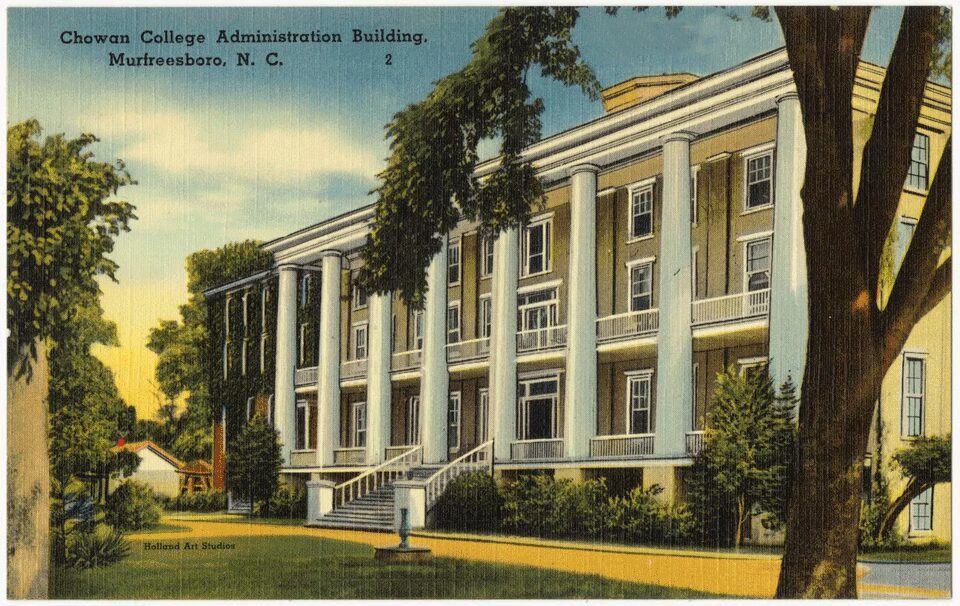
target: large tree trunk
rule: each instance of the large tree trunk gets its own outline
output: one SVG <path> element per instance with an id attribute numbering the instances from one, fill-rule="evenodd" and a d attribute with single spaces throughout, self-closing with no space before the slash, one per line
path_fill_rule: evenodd
<path id="1" fill-rule="evenodd" d="M 891 532 L 898 516 L 909 504 L 911 501 L 932 485 L 930 484 L 918 481 L 912 477 L 908 482 L 903 492 L 890 506 L 876 532 L 876 538 L 878 539 L 885 536 Z"/>
<path id="2" fill-rule="evenodd" d="M 32 374 L 18 376 L 19 364 L 8 378 L 7 419 L 7 444 L 8 454 L 7 487 L 8 529 L 7 538 L 8 559 L 7 592 L 9 599 L 43 599 L 48 598 L 50 495 L 47 423 L 48 368 L 45 345 L 37 343 L 37 359 L 32 363 Z"/>

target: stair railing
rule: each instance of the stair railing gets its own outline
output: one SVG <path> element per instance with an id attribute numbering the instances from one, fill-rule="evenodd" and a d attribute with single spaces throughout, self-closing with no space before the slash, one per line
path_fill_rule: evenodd
<path id="1" fill-rule="evenodd" d="M 418 445 L 347 481 L 334 487 L 334 507 L 342 507 L 347 503 L 371 493 L 384 486 L 390 485 L 395 480 L 406 476 L 409 469 L 420 464 L 422 457 L 422 446 Z"/>
<path id="2" fill-rule="evenodd" d="M 455 478 L 465 473 L 477 471 L 493 471 L 493 439 L 483 443 L 444 466 L 424 481 L 425 487 L 425 508 L 429 511 L 446 488 Z"/>

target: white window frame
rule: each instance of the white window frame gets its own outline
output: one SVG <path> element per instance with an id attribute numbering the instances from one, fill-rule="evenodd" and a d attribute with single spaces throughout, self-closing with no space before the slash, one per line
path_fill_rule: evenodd
<path id="1" fill-rule="evenodd" d="M 908 517 L 909 521 L 909 534 L 920 534 L 932 532 L 933 528 L 934 498 L 934 486 L 930 486 L 916 497 L 910 501 Z M 928 526 L 926 528 L 920 527 L 915 523 L 918 516 L 916 509 L 921 506 L 925 506 L 929 509 L 923 517 L 927 522 Z M 926 496 L 925 502 L 919 499 Z"/>
<path id="2" fill-rule="evenodd" d="M 261 296 L 261 333 L 268 333 L 267 324 L 266 304 L 267 296 L 267 289 L 266 285 L 263 285 L 260 292 Z"/>
<path id="3" fill-rule="evenodd" d="M 459 300 L 449 302 L 447 307 L 446 318 L 446 343 L 459 343 L 462 339 L 462 321 L 461 304 Z M 456 324 L 456 329 L 451 328 L 451 313 L 455 312 Z"/>
<path id="4" fill-rule="evenodd" d="M 906 216 L 900 216 L 897 226 L 898 228 L 895 234 L 896 238 L 894 242 L 894 274 L 897 275 L 909 248 L 912 238 L 915 234 L 918 220 L 914 218 Z M 899 252 L 899 248 L 900 244 L 899 240 L 901 235 L 900 230 L 900 225 L 908 225 L 912 227 L 909 240 L 906 242 L 901 256 Z"/>
<path id="5" fill-rule="evenodd" d="M 692 395 L 691 418 L 691 431 L 697 431 L 697 405 L 698 395 L 699 363 L 695 361 L 692 366 Z"/>
<path id="6" fill-rule="evenodd" d="M 225 300 L 225 312 L 224 316 L 225 328 L 225 339 L 229 340 L 230 336 L 230 308 L 232 300 L 232 297 L 228 295 Z"/>
<path id="7" fill-rule="evenodd" d="M 480 337 L 483 338 L 490 338 L 492 334 L 492 297 L 490 294 L 480 295 L 479 301 Z"/>
<path id="8" fill-rule="evenodd" d="M 644 369 L 625 372 L 626 386 L 625 412 L 626 416 L 625 423 L 625 428 L 627 435 L 646 435 L 653 432 L 653 369 Z M 633 426 L 633 413 L 643 411 L 644 407 L 636 407 L 633 398 L 633 385 L 642 382 L 647 382 L 647 398 L 646 402 L 647 422 L 647 427 L 645 432 L 636 432 Z"/>
<path id="9" fill-rule="evenodd" d="M 652 178 L 633 185 L 628 190 L 628 203 L 627 207 L 628 215 L 628 243 L 645 240 L 653 237 L 655 233 L 655 227 L 654 223 L 655 215 L 655 178 Z M 645 212 L 635 212 L 635 206 L 639 205 L 639 197 L 644 194 L 649 194 L 649 201 L 650 229 L 650 233 L 646 234 L 636 234 L 634 218 L 647 213 Z"/>
<path id="10" fill-rule="evenodd" d="M 416 445 L 420 443 L 420 395 L 412 395 L 407 397 L 406 406 L 406 410 L 407 420 L 405 436 L 406 440 L 406 445 Z"/>
<path id="11" fill-rule="evenodd" d="M 700 165 L 692 165 L 690 171 L 691 179 L 690 188 L 691 196 L 690 203 L 691 225 L 695 227 L 698 225 L 699 213 L 699 207 L 697 195 L 698 193 L 698 188 Z"/>
<path id="12" fill-rule="evenodd" d="M 247 372 L 247 365 L 248 343 L 248 339 L 244 336 L 241 340 L 241 376 L 246 376 Z"/>
<path id="13" fill-rule="evenodd" d="M 448 243 L 447 252 L 447 261 L 446 265 L 447 277 L 447 286 L 456 286 L 460 285 L 462 278 L 462 251 L 461 244 L 462 240 L 459 238 Z M 451 270 L 455 267 L 455 280 L 451 280 Z"/>
<path id="14" fill-rule="evenodd" d="M 248 308 L 249 290 L 245 290 L 241 298 L 242 310 L 242 318 L 244 333 L 246 336 L 248 325 Z"/>
<path id="15" fill-rule="evenodd" d="M 480 237 L 480 278 L 484 279 L 492 277 L 494 266 L 494 237 L 492 236 Z"/>
<path id="16" fill-rule="evenodd" d="M 306 272 L 301 276 L 300 291 L 300 297 L 299 306 L 301 309 L 306 308 L 308 303 L 312 279 L 311 273 Z"/>
<path id="17" fill-rule="evenodd" d="M 253 416 L 253 413 L 255 409 L 256 398 L 255 396 L 251 396 L 246 399 L 246 407 L 245 414 L 246 412 L 245 420 L 249 423 Z"/>
<path id="18" fill-rule="evenodd" d="M 773 207 L 775 203 L 775 188 L 774 179 L 775 169 L 774 144 L 771 143 L 745 152 L 743 158 L 743 212 L 740 214 L 745 214 L 765 210 Z M 770 175 L 765 179 L 761 179 L 754 182 L 757 183 L 768 180 L 770 184 L 770 202 L 761 205 L 749 206 L 750 196 L 750 162 L 769 156 L 770 162 Z"/>
<path id="19" fill-rule="evenodd" d="M 273 416 L 274 394 L 269 394 L 267 402 L 267 421 L 269 425 L 273 426 Z"/>
<path id="20" fill-rule="evenodd" d="M 354 281 L 353 290 L 353 310 L 358 310 L 367 309 L 369 296 L 363 296 L 362 288 Z"/>
<path id="21" fill-rule="evenodd" d="M 223 344 L 222 353 L 222 360 L 223 378 L 226 379 L 228 378 L 229 367 L 229 363 L 228 342 L 225 341 Z"/>
<path id="22" fill-rule="evenodd" d="M 447 434 L 448 448 L 449 452 L 455 452 L 459 450 L 461 442 L 461 434 L 462 396 L 462 392 L 458 390 L 449 392 L 447 412 Z M 450 435 L 455 426 L 456 443 L 451 443 L 450 439 Z"/>
<path id="23" fill-rule="evenodd" d="M 920 352 L 904 352 L 902 358 L 901 381 L 901 438 L 910 439 L 925 436 L 926 389 L 927 367 L 927 354 Z M 912 360 L 920 363 L 921 372 L 919 393 L 909 392 L 908 387 L 908 364 Z M 914 415 L 910 415 L 909 398 L 919 398 L 919 411 L 918 416 L 919 430 L 916 434 L 911 431 L 910 420 Z"/>
<path id="24" fill-rule="evenodd" d="M 305 322 L 300 324 L 299 328 L 298 337 L 299 347 L 298 366 L 302 366 L 305 362 L 306 334 L 306 330 L 308 323 Z"/>
<path id="25" fill-rule="evenodd" d="M 489 388 L 480 388 L 478 391 L 479 436 L 481 444 L 489 439 Z"/>
<path id="26" fill-rule="evenodd" d="M 263 374 L 266 369 L 266 346 L 268 338 L 268 335 L 265 333 L 261 334 L 260 341 L 260 373 Z"/>
<path id="27" fill-rule="evenodd" d="M 368 351 L 368 322 L 364 321 L 353 324 L 352 328 L 353 346 L 352 350 L 354 355 L 353 360 L 362 360 L 367 359 Z"/>
<path id="28" fill-rule="evenodd" d="M 531 220 L 529 224 L 525 227 L 522 233 L 521 244 L 521 277 L 528 277 L 546 274 L 552 272 L 552 252 L 553 230 L 552 226 L 553 218 L 552 213 L 547 215 L 543 215 Z M 530 252 L 529 247 L 530 233 L 535 229 L 543 229 L 543 235 L 542 240 L 544 245 L 544 249 L 542 253 L 544 257 L 543 270 L 533 273 L 530 269 Z"/>
<path id="29" fill-rule="evenodd" d="M 628 307 L 631 312 L 636 312 L 654 309 L 653 301 L 654 279 L 654 258 L 645 258 L 627 262 L 628 276 Z M 650 304 L 646 309 L 634 309 L 634 272 L 645 268 L 649 268 L 650 276 L 649 282 L 650 286 L 649 294 Z"/>
<path id="30" fill-rule="evenodd" d="M 910 162 L 908 166 L 908 174 L 905 180 L 904 187 L 909 190 L 921 192 L 928 192 L 931 182 L 930 174 L 931 158 L 931 138 L 929 134 L 917 131 L 915 135 L 914 139 L 911 145 Z M 924 178 L 925 184 L 923 187 L 911 184 L 910 180 L 912 176 L 910 173 L 915 162 L 925 166 L 925 174 Z M 914 161 L 914 152 L 918 147 L 916 142 L 922 138 L 926 140 L 926 162 Z"/>
<path id="31" fill-rule="evenodd" d="M 694 245 L 691 250 L 691 299 L 696 301 L 698 294 L 698 281 L 699 273 L 698 269 L 699 253 L 699 245 Z"/>
<path id="32" fill-rule="evenodd" d="M 759 244 L 764 241 L 768 244 L 767 266 L 766 271 L 768 275 L 768 284 L 765 290 L 769 290 L 772 284 L 772 256 L 773 252 L 772 245 L 772 237 L 769 235 L 764 235 L 759 237 L 743 240 L 743 293 L 752 292 L 749 288 L 750 278 L 752 274 L 761 273 L 758 271 L 750 272 L 748 268 L 749 262 L 749 255 L 751 246 Z"/>
<path id="33" fill-rule="evenodd" d="M 518 298 L 527 296 L 541 292 L 545 292 L 549 291 L 553 294 L 552 298 L 534 303 L 520 304 L 518 300 L 518 330 L 521 332 L 532 330 L 540 330 L 558 325 L 559 303 L 557 287 L 540 288 L 518 294 Z M 528 317 L 526 312 L 536 309 L 544 306 L 547 310 L 547 325 L 544 327 L 531 328 L 528 324 Z"/>
<path id="34" fill-rule="evenodd" d="M 296 437 L 296 441 L 302 440 L 302 446 L 295 450 L 305 451 L 310 449 L 309 438 L 310 420 L 310 408 L 308 400 L 304 399 L 299 399 L 296 403 L 296 409 L 298 413 L 302 407 L 304 410 L 304 424 L 302 431 L 298 431 Z"/>
<path id="35" fill-rule="evenodd" d="M 552 437 L 545 439 L 558 439 L 559 431 L 558 409 L 560 400 L 560 376 L 554 373 L 518 380 L 517 435 L 519 440 L 534 439 L 528 437 L 530 420 L 529 401 L 551 398 L 552 404 L 550 412 L 551 416 L 550 422 Z M 529 394 L 529 386 L 534 383 L 554 381 L 557 389 L 552 396 L 545 394 L 533 396 Z"/>
<path id="36" fill-rule="evenodd" d="M 367 422 L 366 413 L 366 401 L 351 402 L 352 446 L 355 448 L 366 447 Z"/>
<path id="37" fill-rule="evenodd" d="M 756 357 L 742 358 L 737 360 L 737 366 L 738 372 L 742 377 L 748 369 L 768 364 L 768 356 L 754 356 Z"/>
<path id="38" fill-rule="evenodd" d="M 423 349 L 425 327 L 424 324 L 424 310 L 415 310 L 412 315 L 413 327 L 413 343 L 415 352 Z"/>

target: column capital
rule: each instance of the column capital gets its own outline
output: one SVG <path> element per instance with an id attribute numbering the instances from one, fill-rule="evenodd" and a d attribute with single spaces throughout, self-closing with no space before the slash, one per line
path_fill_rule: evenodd
<path id="1" fill-rule="evenodd" d="M 778 106 L 787 101 L 794 100 L 799 101 L 799 96 L 797 91 L 790 91 L 776 97 L 775 101 Z"/>
<path id="2" fill-rule="evenodd" d="M 568 175 L 572 177 L 576 174 L 583 172 L 588 172 L 596 174 L 600 171 L 600 167 L 596 165 L 588 163 L 580 163 L 572 166 L 568 168 Z"/>
<path id="3" fill-rule="evenodd" d="M 292 263 L 283 263 L 277 266 L 277 271 L 281 272 L 284 271 L 298 271 L 301 267 L 300 265 Z"/>
<path id="4" fill-rule="evenodd" d="M 338 257 L 342 257 L 342 251 L 335 249 L 328 249 L 320 252 L 319 257 L 321 259 L 328 257 L 334 256 Z"/>
<path id="5" fill-rule="evenodd" d="M 660 141 L 661 145 L 665 145 L 666 143 L 678 141 L 686 142 L 690 142 L 696 137 L 695 133 L 687 131 L 674 131 L 676 132 L 669 133 L 660 137 Z"/>

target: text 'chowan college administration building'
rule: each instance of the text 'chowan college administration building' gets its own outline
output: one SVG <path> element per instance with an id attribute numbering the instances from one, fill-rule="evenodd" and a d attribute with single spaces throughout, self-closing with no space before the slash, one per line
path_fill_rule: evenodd
<path id="1" fill-rule="evenodd" d="M 308 522 L 341 527 L 394 528 L 399 507 L 407 507 L 414 527 L 424 523 L 434 502 L 455 475 L 477 469 L 505 475 L 546 471 L 560 477 L 602 477 L 619 485 L 661 485 L 667 500 L 682 497 L 684 472 L 700 448 L 716 375 L 730 365 L 744 370 L 767 362 L 777 386 L 789 376 L 799 383 L 805 358 L 807 293 L 800 196 L 806 153 L 800 108 L 785 51 L 777 50 L 705 78 L 684 74 L 635 78 L 604 90 L 605 116 L 541 141 L 526 150 L 547 190 L 546 203 L 524 228 L 501 232 L 495 240 L 478 237 L 477 224 L 461 223 L 429 266 L 425 309 L 412 311 L 395 295 L 364 296 L 354 285 L 375 208 L 367 206 L 264 244 L 274 256 L 273 268 L 207 292 L 218 366 L 213 394 L 223 405 L 215 436 L 215 478 L 223 486 L 225 453 L 243 423 L 258 411 L 266 416 L 281 435 L 284 477 L 308 484 Z M 950 297 L 919 323 L 885 380 L 870 451 L 888 456 L 915 437 L 950 432 Z M 906 250 L 950 128 L 950 89 L 930 83 L 927 90 L 892 245 L 896 266 Z M 949 536 L 950 485 L 920 495 L 899 520 L 902 531 L 913 537 Z M 857 163 L 877 101 L 884 70 L 864 63 L 858 70 L 854 102 Z M 898 495 L 903 481 L 891 470 L 891 494 Z M 496 167 L 494 159 L 477 167 L 479 177 Z"/>

